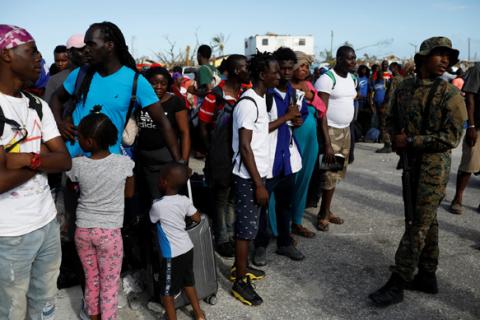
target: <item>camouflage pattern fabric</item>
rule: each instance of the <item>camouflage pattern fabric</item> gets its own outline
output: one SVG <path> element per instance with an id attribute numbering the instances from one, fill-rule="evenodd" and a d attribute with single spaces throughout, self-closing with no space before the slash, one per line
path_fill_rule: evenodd
<path id="1" fill-rule="evenodd" d="M 425 115 L 427 100 L 434 81 L 409 78 L 401 82 L 393 94 L 391 102 L 391 111 L 387 119 L 387 125 L 392 135 L 399 134 L 404 126 L 406 135 L 413 138 L 413 145 L 409 153 L 409 162 L 413 164 L 412 185 L 414 197 L 414 223 L 403 235 L 395 257 L 395 266 L 391 267 L 392 272 L 396 272 L 406 281 L 412 280 L 416 267 L 429 272 L 434 272 L 438 264 L 438 233 L 437 210 L 445 194 L 446 187 L 449 177 L 451 162 L 451 150 L 457 146 L 461 139 L 464 121 L 467 117 L 465 103 L 458 90 L 452 85 L 442 80 L 436 88 L 428 114 Z"/>
<path id="2" fill-rule="evenodd" d="M 381 112 L 379 114 L 379 126 L 381 133 L 381 143 L 391 143 L 390 135 L 389 134 L 386 123 L 386 118 L 390 111 L 390 102 L 396 89 L 401 82 L 404 78 L 400 75 L 396 75 L 388 82 L 387 90 Z"/>
<path id="3" fill-rule="evenodd" d="M 336 186 L 345 176 L 347 168 L 351 144 L 351 140 L 350 127 L 342 128 L 335 128 L 328 126 L 328 132 L 330 139 L 332 148 L 335 154 L 342 154 L 345 159 L 344 165 L 342 170 L 338 171 L 321 171 L 320 176 L 319 183 L 321 190 L 333 190 Z"/>

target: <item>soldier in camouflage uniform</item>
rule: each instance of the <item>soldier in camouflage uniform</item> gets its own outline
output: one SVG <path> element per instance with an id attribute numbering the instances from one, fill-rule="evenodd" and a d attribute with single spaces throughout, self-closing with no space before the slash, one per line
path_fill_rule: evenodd
<path id="1" fill-rule="evenodd" d="M 393 94 L 400 83 L 403 79 L 400 73 L 401 67 L 398 63 L 394 62 L 390 66 L 393 77 L 387 84 L 387 90 L 382 108 L 380 109 L 379 118 L 379 125 L 381 132 L 381 139 L 385 146 L 380 149 L 376 150 L 376 153 L 391 153 L 392 151 L 390 135 L 388 131 L 386 123 L 386 119 L 390 111 L 390 101 L 392 100 Z"/>
<path id="2" fill-rule="evenodd" d="M 448 68 L 458 62 L 458 50 L 452 49 L 451 40 L 443 37 L 434 37 L 424 41 L 415 57 L 417 77 L 405 79 L 398 87 L 393 95 L 391 103 L 391 112 L 387 120 L 393 139 L 393 150 L 406 156 L 412 177 L 409 190 L 404 184 L 404 195 L 406 190 L 411 191 L 413 222 L 407 226 L 395 256 L 395 265 L 391 267 L 392 275 L 384 286 L 369 296 L 376 306 L 386 306 L 403 301 L 403 289 L 412 289 L 428 293 L 438 293 L 435 272 L 439 261 L 437 210 L 444 196 L 449 176 L 451 159 L 451 150 L 459 144 L 462 135 L 463 123 L 466 118 L 466 107 L 460 92 L 452 85 L 442 80 L 436 80 Z M 418 266 L 418 273 L 413 276 Z M 408 203 L 404 197 L 406 208 Z"/>

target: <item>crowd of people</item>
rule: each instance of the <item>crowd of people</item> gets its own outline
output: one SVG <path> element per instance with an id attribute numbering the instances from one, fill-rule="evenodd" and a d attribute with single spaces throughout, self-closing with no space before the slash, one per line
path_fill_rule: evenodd
<path id="1" fill-rule="evenodd" d="M 203 180 L 208 188 L 207 213 L 211 220 L 216 252 L 224 258 L 235 258 L 230 270 L 231 294 L 246 305 L 260 305 L 263 301 L 252 283 L 266 276 L 260 268 L 268 263 L 266 246 L 276 237 L 276 253 L 298 262 L 305 258 L 292 235 L 311 239 L 317 233 L 302 224 L 306 207 L 319 207 L 315 226 L 318 231 L 327 232 L 332 225 L 342 225 L 345 219 L 331 210 L 336 188 L 354 159 L 354 146 L 357 141 L 384 142 L 378 153 L 396 152 L 401 156 L 406 224 L 389 281 L 369 297 L 377 307 L 402 302 L 404 288 L 431 293 L 438 292 L 435 273 L 438 263 L 438 227 L 436 212 L 444 196 L 450 170 L 451 150 L 459 144 L 466 124 L 462 161 L 457 178 L 457 191 L 450 210 L 462 214 L 462 196 L 472 173 L 480 172 L 480 148 L 478 143 L 480 70 L 478 63 L 464 75 L 461 69 L 453 79 L 442 79 L 458 61 L 458 52 L 446 37 L 427 38 L 415 56 L 415 68 L 385 61 L 378 65 L 357 65 L 355 50 L 347 45 L 338 48 L 333 68 L 311 70 L 313 57 L 286 47 L 248 57 L 234 53 L 224 60 L 218 70 L 210 64 L 212 48 L 201 44 L 197 53 L 199 67 L 193 79 L 186 77 L 178 65 L 169 70 L 158 65 L 139 72 L 120 29 L 110 21 L 92 24 L 84 34 L 75 34 L 56 48 L 50 74 L 40 84 L 42 58 L 31 35 L 23 28 L 0 24 L 0 264 L 5 271 L 0 277 L 0 318 L 19 319 L 53 316 L 59 271 L 71 268 L 64 259 L 77 251 L 81 268 L 79 277 L 84 293 L 82 316 L 86 319 L 116 319 L 121 271 L 158 259 L 158 291 L 168 319 L 176 319 L 174 296 L 183 289 L 192 305 L 195 319 L 205 319 L 195 289 L 192 242 L 186 230 L 186 218 L 198 222 L 202 218 L 185 191 L 191 171 L 188 167 L 190 156 L 206 157 Z"/>

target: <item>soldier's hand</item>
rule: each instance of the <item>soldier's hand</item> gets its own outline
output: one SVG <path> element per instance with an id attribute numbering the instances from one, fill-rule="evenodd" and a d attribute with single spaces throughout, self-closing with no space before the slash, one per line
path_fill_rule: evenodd
<path id="1" fill-rule="evenodd" d="M 475 145 L 477 138 L 477 134 L 476 129 L 475 127 L 467 128 L 466 135 L 465 140 L 466 138 L 466 143 L 471 147 L 473 147 Z"/>
<path id="2" fill-rule="evenodd" d="M 406 148 L 407 148 L 407 136 L 403 130 L 402 130 L 400 134 L 398 134 L 394 135 L 393 140 L 393 145 L 394 149 L 400 151 Z"/>

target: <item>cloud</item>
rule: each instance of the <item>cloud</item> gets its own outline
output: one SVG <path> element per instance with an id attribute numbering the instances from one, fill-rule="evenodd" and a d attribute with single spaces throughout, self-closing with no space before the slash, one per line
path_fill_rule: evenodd
<path id="1" fill-rule="evenodd" d="M 464 11 L 470 8 L 471 7 L 460 1 L 441 1 L 443 2 L 438 2 L 433 4 L 432 6 L 433 8 L 438 10 L 451 12 L 452 11 Z"/>

